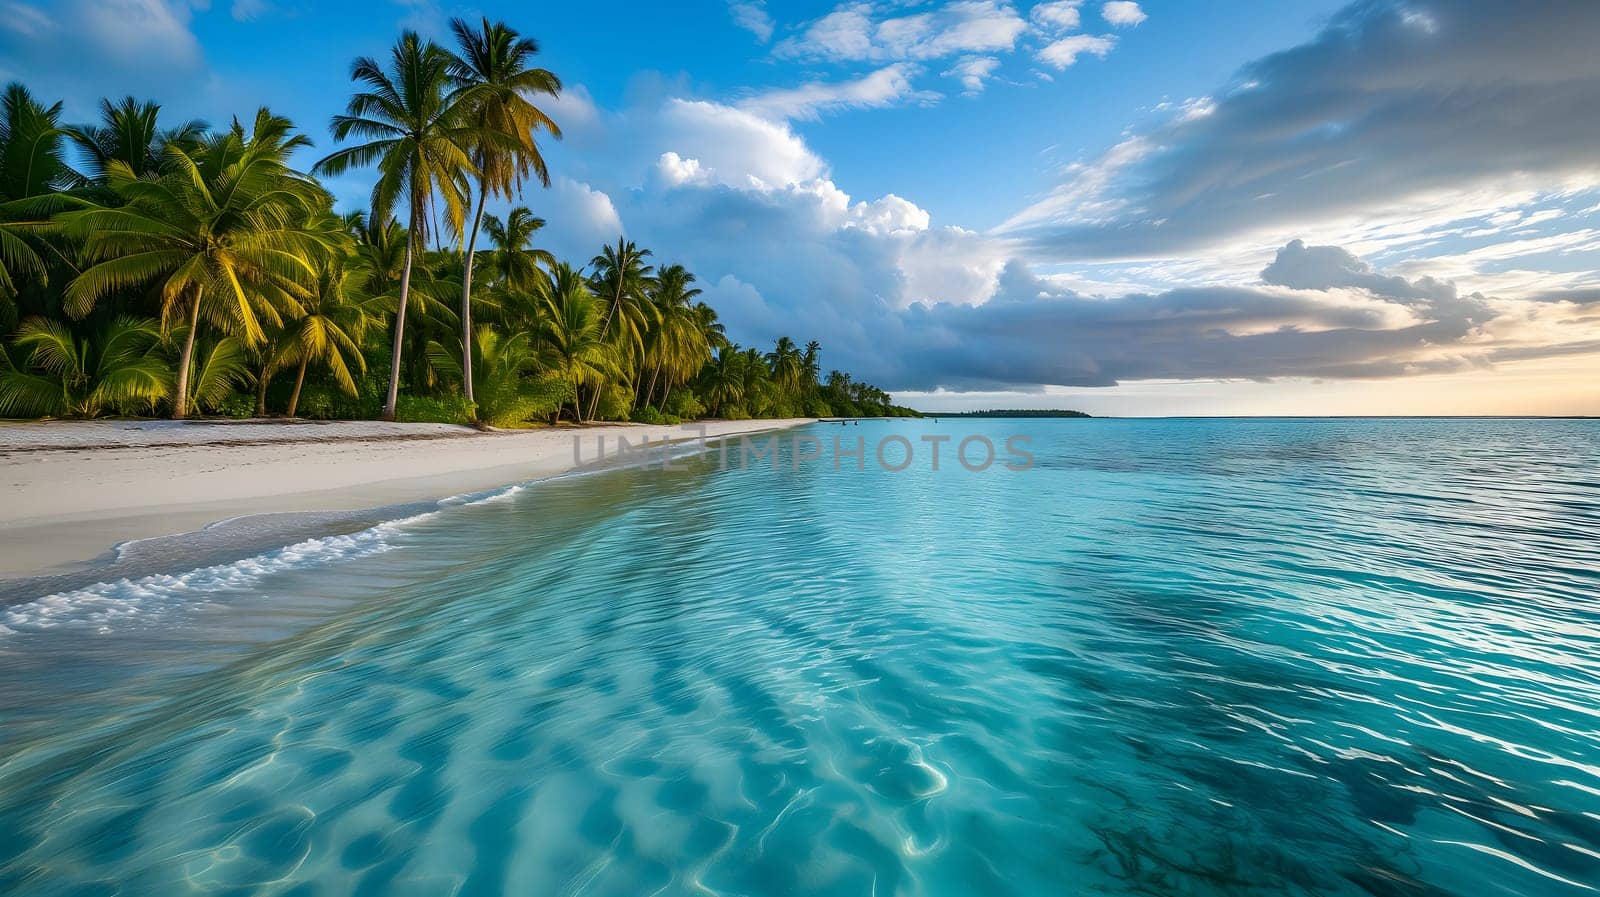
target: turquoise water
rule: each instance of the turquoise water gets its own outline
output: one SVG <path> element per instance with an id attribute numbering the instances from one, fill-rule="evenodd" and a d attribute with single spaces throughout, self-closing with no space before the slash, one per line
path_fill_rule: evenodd
<path id="1" fill-rule="evenodd" d="M 904 472 L 831 468 L 720 470 L 713 455 L 682 471 L 632 470 L 557 480 L 224 567 L 84 590 L 0 610 L 0 894 L 833 895 L 1582 895 L 1600 889 L 1600 421 L 951 421 L 812 428 L 817 435 L 1030 434 L 1032 471 L 931 469 L 925 456 Z"/>

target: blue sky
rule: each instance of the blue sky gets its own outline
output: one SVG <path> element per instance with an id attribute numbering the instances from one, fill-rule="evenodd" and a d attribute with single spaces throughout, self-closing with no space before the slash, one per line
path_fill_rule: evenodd
<path id="1" fill-rule="evenodd" d="M 831 364 L 857 372 L 922 407 L 1071 406 L 1102 413 L 1600 413 L 1600 101 L 1600 4 L 1419 0 L 1218 3 L 968 0 L 613 3 L 602 21 L 588 4 L 311 3 L 304 0 L 0 0 L 0 75 L 67 102 L 69 120 L 90 119 L 99 95 L 132 93 L 162 101 L 169 115 L 221 122 L 264 103 L 296 120 L 328 151 L 327 120 L 346 100 L 351 57 L 382 54 L 406 26 L 445 41 L 451 15 L 499 17 L 541 41 L 544 61 L 569 87 L 551 109 L 569 136 L 549 151 L 556 185 L 524 197 L 549 222 L 547 245 L 579 262 L 620 230 L 694 269 L 738 339 L 821 338 Z M 358 173 L 329 184 L 346 205 L 360 205 L 370 181 Z"/>

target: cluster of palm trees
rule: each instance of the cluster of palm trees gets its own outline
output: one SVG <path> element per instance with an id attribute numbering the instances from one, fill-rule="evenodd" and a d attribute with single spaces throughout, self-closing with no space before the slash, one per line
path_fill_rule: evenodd
<path id="1" fill-rule="evenodd" d="M 517 204 L 502 218 L 487 211 L 490 202 L 517 203 L 529 181 L 550 182 L 539 138 L 560 138 L 559 126 L 536 103 L 562 89 L 558 77 L 533 63 L 539 47 L 505 24 L 454 20 L 453 50 L 405 32 L 386 61 L 358 58 L 351 69 L 358 89 L 331 129 L 343 146 L 303 172 L 291 163 L 311 142 L 268 108 L 220 130 L 193 121 L 164 127 L 156 103 L 104 101 L 98 125 L 65 126 L 60 102 L 46 107 L 16 83 L 0 96 L 0 336 L 0 417 L 223 413 L 436 419 L 507 426 L 530 421 L 816 415 L 897 414 L 887 395 L 837 372 L 821 378 L 816 342 L 801 350 L 785 337 L 767 354 L 733 345 L 683 265 L 653 266 L 652 253 L 623 238 L 577 269 L 533 245 L 544 221 Z M 368 212 L 340 214 L 316 177 L 369 166 L 377 173 Z"/>

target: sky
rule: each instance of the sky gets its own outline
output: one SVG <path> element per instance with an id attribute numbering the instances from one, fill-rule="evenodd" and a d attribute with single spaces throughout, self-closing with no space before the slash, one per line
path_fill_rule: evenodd
<path id="1" fill-rule="evenodd" d="M 529 188 L 521 202 L 549 221 L 542 244 L 578 263 L 621 234 L 692 270 L 736 340 L 757 345 L 782 335 L 822 341 L 825 367 L 847 370 L 925 411 L 1002 407 L 1071 408 L 1107 415 L 1600 414 L 1600 52 L 1600 3 L 1585 1 L 1392 0 L 1196 3 L 1191 0 L 885 0 L 831 4 L 752 0 L 591 4 L 272 0 L 0 0 L 0 80 L 22 80 L 42 99 L 65 101 L 67 121 L 91 121 L 100 96 L 132 94 L 162 102 L 164 118 L 225 123 L 264 104 L 293 119 L 315 139 L 306 166 L 335 147 L 326 125 L 349 98 L 351 59 L 385 54 L 403 28 L 446 42 L 451 16 L 499 18 L 541 42 L 540 61 L 566 84 L 547 108 L 565 134 L 546 145 L 553 186 Z M 372 176 L 358 171 L 327 182 L 344 208 L 364 207 Z"/>

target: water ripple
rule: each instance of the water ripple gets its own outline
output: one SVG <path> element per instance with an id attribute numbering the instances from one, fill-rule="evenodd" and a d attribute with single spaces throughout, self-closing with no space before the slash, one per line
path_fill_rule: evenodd
<path id="1" fill-rule="evenodd" d="M 1024 421 L 1040 463 L 1033 472 L 717 470 L 708 457 L 684 472 L 628 471 L 548 483 L 223 568 L 93 588 L 11 609 L 0 662 L 0 894 L 653 894 L 1584 895 L 1600 884 L 1600 520 L 1600 423 L 1582 421 Z M 863 424 L 866 436 L 969 429 L 1003 439 L 1012 421 Z"/>

